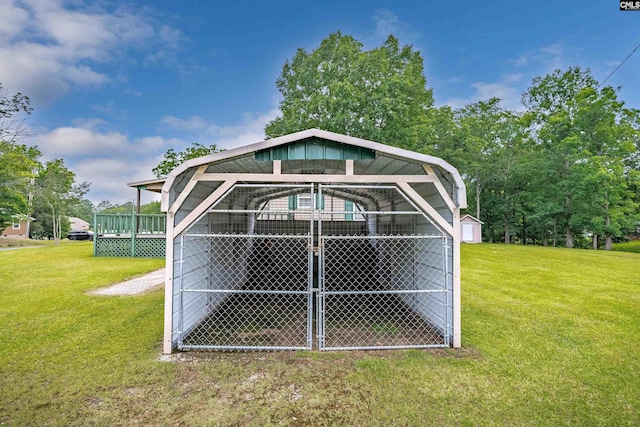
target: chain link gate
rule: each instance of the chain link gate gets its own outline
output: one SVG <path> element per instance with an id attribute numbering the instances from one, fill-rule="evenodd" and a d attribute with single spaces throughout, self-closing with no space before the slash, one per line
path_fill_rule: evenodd
<path id="1" fill-rule="evenodd" d="M 175 252 L 178 258 L 176 282 L 179 288 L 176 304 L 180 309 L 174 314 L 179 349 L 240 350 L 310 350 L 315 346 L 321 350 L 440 347 L 449 345 L 451 305 L 448 283 L 449 238 L 394 186 L 332 185 L 236 184 L 224 197 L 179 237 Z"/>
<path id="2" fill-rule="evenodd" d="M 363 196 L 386 201 L 386 208 L 358 206 L 358 213 L 344 214 L 347 221 L 339 225 L 328 215 L 320 215 L 318 223 L 321 247 L 317 320 L 318 349 L 323 350 L 377 349 L 442 347 L 449 346 L 451 302 L 448 290 L 449 276 L 449 240 L 440 229 L 394 186 L 369 186 L 319 185 L 319 192 L 352 194 L 355 200 Z"/>
<path id="3" fill-rule="evenodd" d="M 234 209 L 234 204 L 263 193 L 269 196 L 303 193 L 313 195 L 313 186 L 265 184 L 261 185 L 237 184 L 198 221 L 180 236 L 179 261 L 179 284 L 178 349 L 236 350 L 307 350 L 312 348 L 312 336 L 313 220 L 312 211 L 300 212 L 267 200 L 256 205 L 254 209 Z"/>

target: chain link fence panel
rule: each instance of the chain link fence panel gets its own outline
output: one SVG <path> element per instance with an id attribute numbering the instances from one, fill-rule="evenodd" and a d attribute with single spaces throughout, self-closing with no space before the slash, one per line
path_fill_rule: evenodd
<path id="1" fill-rule="evenodd" d="M 444 347 L 449 345 L 451 309 L 450 239 L 394 187 L 327 185 L 329 198 L 324 197 L 322 185 L 314 192 L 313 187 L 237 185 L 222 202 L 213 207 L 180 236 L 180 243 L 176 247 L 175 278 L 179 288 L 177 321 L 178 349 L 251 350 L 311 349 L 316 345 L 321 350 Z M 352 198 L 350 202 L 337 200 L 340 196 Z M 270 190 L 280 198 L 269 199 Z"/>

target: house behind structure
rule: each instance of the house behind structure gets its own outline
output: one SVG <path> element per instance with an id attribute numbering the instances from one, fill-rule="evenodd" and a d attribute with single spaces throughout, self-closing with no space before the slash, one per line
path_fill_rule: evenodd
<path id="1" fill-rule="evenodd" d="M 245 350 L 312 349 L 324 350 L 447 347 L 460 347 L 460 209 L 466 207 L 465 186 L 456 169 L 441 159 L 327 131 L 312 129 L 187 161 L 172 171 L 166 179 L 128 184 L 134 187 L 161 185 L 162 209 L 167 212 L 164 353 L 178 349 Z"/>
<path id="2" fill-rule="evenodd" d="M 2 230 L 2 238 L 29 239 L 29 229 L 30 221 L 34 221 L 34 218 L 31 218 L 25 214 L 15 214 L 11 216 L 12 220 L 11 225 L 9 225 Z"/>

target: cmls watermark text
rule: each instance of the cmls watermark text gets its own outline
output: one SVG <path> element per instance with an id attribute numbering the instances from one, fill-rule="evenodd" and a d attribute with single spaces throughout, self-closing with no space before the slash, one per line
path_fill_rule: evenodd
<path id="1" fill-rule="evenodd" d="M 620 1 L 620 10 L 623 11 L 640 11 L 640 1 Z"/>

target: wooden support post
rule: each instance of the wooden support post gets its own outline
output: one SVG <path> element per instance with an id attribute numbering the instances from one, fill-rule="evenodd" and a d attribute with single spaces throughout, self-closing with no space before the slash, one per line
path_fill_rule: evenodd
<path id="1" fill-rule="evenodd" d="M 96 257 L 97 255 L 97 241 L 99 237 L 99 234 L 97 224 L 97 214 L 95 211 L 93 214 L 93 229 L 94 233 L 93 244 L 93 256 Z"/>
<path id="2" fill-rule="evenodd" d="M 136 214 L 132 214 L 132 220 L 130 225 L 131 233 L 131 257 L 136 257 L 136 238 L 137 216 Z"/>

